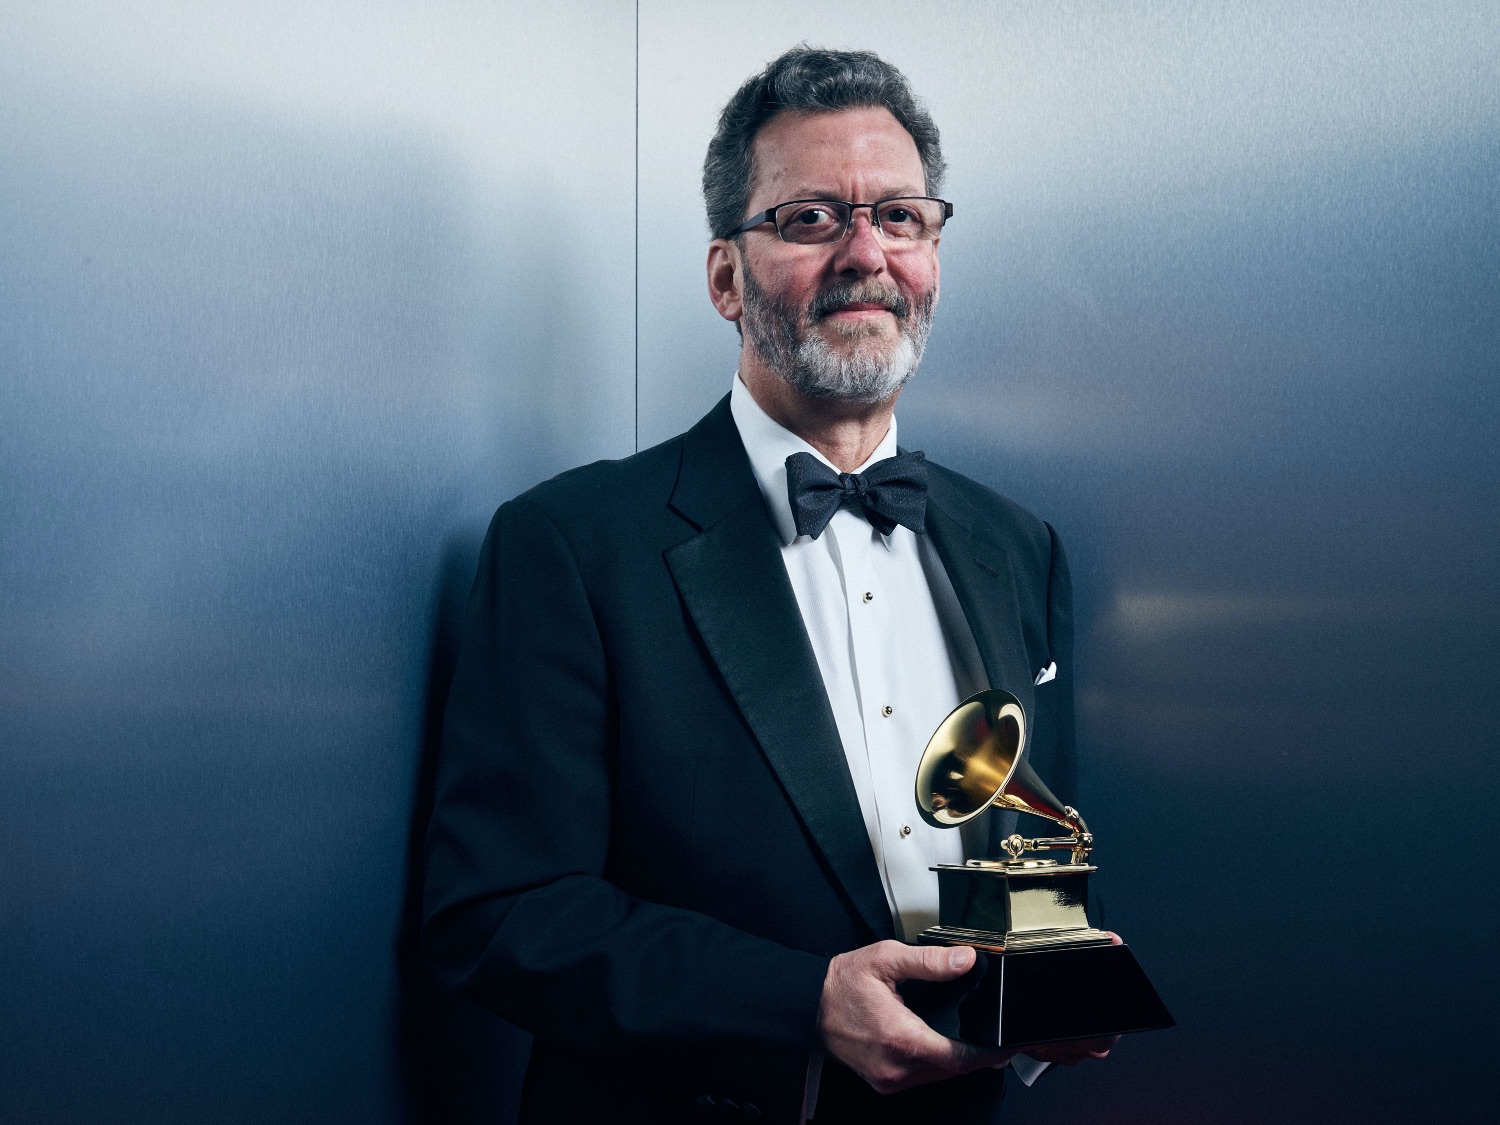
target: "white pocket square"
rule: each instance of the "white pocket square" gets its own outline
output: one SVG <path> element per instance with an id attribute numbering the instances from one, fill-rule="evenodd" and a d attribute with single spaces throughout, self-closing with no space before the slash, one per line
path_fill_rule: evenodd
<path id="1" fill-rule="evenodd" d="M 1055 661 L 1050 663 L 1038 672 L 1034 682 L 1034 686 L 1039 686 L 1056 678 L 1057 672 L 1057 667 Z"/>

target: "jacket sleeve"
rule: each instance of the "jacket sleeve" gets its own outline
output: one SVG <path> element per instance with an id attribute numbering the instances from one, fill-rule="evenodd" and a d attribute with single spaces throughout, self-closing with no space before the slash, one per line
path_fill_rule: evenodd
<path id="1" fill-rule="evenodd" d="M 826 959 L 750 935 L 702 914 L 635 899 L 607 880 L 618 721 L 606 651 L 576 556 L 540 504 L 522 497 L 499 509 L 483 548 L 447 709 L 426 853 L 424 946 L 437 976 L 526 1030 L 588 1052 L 731 1047 L 739 1044 L 812 1050 Z"/>

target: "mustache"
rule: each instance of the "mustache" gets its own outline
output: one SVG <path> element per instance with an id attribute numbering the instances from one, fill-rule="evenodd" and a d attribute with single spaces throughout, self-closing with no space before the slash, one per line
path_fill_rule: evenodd
<path id="1" fill-rule="evenodd" d="M 816 322 L 850 304 L 863 303 L 875 304 L 886 309 L 903 322 L 909 313 L 909 302 L 894 285 L 885 285 L 872 281 L 840 283 L 820 292 L 809 305 L 809 322 Z"/>

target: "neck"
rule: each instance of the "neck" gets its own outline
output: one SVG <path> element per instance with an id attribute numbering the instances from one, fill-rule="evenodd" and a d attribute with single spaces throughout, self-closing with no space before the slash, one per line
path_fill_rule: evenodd
<path id="1" fill-rule="evenodd" d="M 771 418 L 818 450 L 841 472 L 852 473 L 870 457 L 889 431 L 899 390 L 881 402 L 863 403 L 805 396 L 764 365 L 749 347 L 742 350 L 739 374 L 755 401 Z"/>

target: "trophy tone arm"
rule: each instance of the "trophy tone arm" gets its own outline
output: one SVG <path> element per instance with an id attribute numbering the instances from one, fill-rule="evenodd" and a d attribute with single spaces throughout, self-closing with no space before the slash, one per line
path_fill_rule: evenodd
<path id="1" fill-rule="evenodd" d="M 1049 850 L 1071 850 L 1071 864 L 1084 864 L 1093 846 L 1094 839 L 1080 814 L 1072 806 L 1063 806 L 1061 817 L 1051 816 L 1036 809 L 1027 810 L 1053 820 L 1071 831 L 1072 835 L 1065 837 L 1039 838 L 1025 838 L 1018 834 L 1012 834 L 1002 842 L 1002 846 L 1012 861 L 1018 861 L 1025 852 Z"/>

